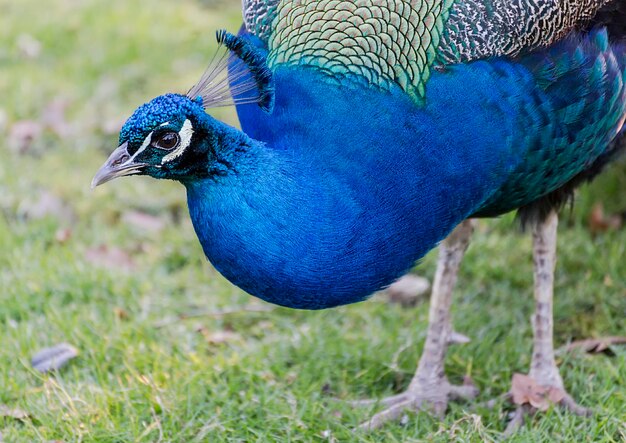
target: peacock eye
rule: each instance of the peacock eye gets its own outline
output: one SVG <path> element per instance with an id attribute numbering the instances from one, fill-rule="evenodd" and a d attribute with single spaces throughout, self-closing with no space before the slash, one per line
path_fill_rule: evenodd
<path id="1" fill-rule="evenodd" d="M 167 150 L 171 150 L 175 148 L 179 145 L 180 141 L 180 137 L 178 133 L 174 132 L 166 132 L 153 138 L 151 145 L 157 148 Z"/>

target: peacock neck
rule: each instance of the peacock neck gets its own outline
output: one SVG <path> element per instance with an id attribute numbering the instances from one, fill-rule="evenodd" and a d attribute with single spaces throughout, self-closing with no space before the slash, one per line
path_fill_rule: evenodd
<path id="1" fill-rule="evenodd" d="M 219 181 L 224 177 L 235 174 L 240 167 L 246 167 L 249 157 L 253 157 L 258 143 L 241 131 L 215 119 L 203 111 L 195 116 L 193 125 L 194 131 L 193 139 L 194 149 L 186 155 L 188 160 L 182 165 L 178 167 L 179 179 L 185 186 L 194 186 L 205 181 Z"/>
<path id="2" fill-rule="evenodd" d="M 411 230 L 410 226 L 393 223 L 394 214 L 385 214 L 373 220 L 366 215 L 371 209 L 367 202 L 370 198 L 359 194 L 366 184 L 355 186 L 297 155 L 298 149 L 278 150 L 250 139 L 245 140 L 245 144 L 228 148 L 221 160 L 224 168 L 218 176 L 185 182 L 191 219 L 206 256 L 220 273 L 247 292 L 273 303 L 295 308 L 318 309 L 360 301 L 405 272 L 424 251 L 416 251 L 416 243 L 398 250 L 395 238 L 401 238 L 400 230 Z"/>

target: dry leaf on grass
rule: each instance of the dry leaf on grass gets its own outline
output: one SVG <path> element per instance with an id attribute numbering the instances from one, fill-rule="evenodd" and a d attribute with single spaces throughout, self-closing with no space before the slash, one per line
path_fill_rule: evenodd
<path id="1" fill-rule="evenodd" d="M 12 408 L 6 405 L 0 404 L 0 417 L 5 417 L 14 419 L 19 420 L 25 420 L 29 417 L 28 413 L 18 408 Z"/>
<path id="2" fill-rule="evenodd" d="M 538 385 L 534 379 L 527 375 L 517 373 L 513 375 L 511 393 L 513 403 L 520 405 L 529 404 L 538 410 L 545 411 L 553 404 L 559 403 L 564 398 L 566 394 L 564 390 L 553 387 L 545 387 Z"/>
<path id="3" fill-rule="evenodd" d="M 610 347 L 613 345 L 626 344 L 626 337 L 622 336 L 607 336 L 609 337 L 604 337 L 574 341 L 558 349 L 559 352 L 569 352 L 580 349 L 585 352 L 595 354 L 610 351 Z"/>
<path id="4" fill-rule="evenodd" d="M 109 269 L 120 269 L 131 270 L 135 268 L 135 264 L 131 256 L 127 252 L 120 248 L 116 247 L 110 247 L 104 244 L 93 248 L 89 248 L 85 253 L 85 257 L 88 262 L 96 266 Z"/>
<path id="5" fill-rule="evenodd" d="M 590 231 L 595 234 L 611 230 L 618 230 L 623 224 L 624 221 L 621 215 L 606 215 L 604 211 L 603 203 L 596 203 L 593 207 L 588 222 L 588 226 Z"/>
<path id="6" fill-rule="evenodd" d="M 69 228 L 59 228 L 55 233 L 55 239 L 58 243 L 63 244 L 65 243 L 71 238 L 72 234 L 72 230 Z"/>
<path id="7" fill-rule="evenodd" d="M 113 311 L 117 319 L 125 321 L 128 320 L 130 317 L 127 311 L 122 308 L 118 307 L 113 307 Z"/>
<path id="8" fill-rule="evenodd" d="M 44 373 L 54 370 L 57 370 L 64 366 L 72 359 L 78 355 L 78 350 L 69 344 L 67 343 L 62 343 L 52 347 L 46 348 L 38 352 L 32 357 L 31 362 L 32 366 L 38 371 Z"/>

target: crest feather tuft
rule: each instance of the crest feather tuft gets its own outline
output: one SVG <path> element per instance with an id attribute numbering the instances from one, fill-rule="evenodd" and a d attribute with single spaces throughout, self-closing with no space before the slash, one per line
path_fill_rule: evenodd
<path id="1" fill-rule="evenodd" d="M 216 35 L 219 48 L 198 83 L 191 88 L 187 94 L 190 99 L 198 101 L 205 108 L 236 105 L 241 104 L 257 103 L 265 112 L 271 112 L 274 104 L 274 87 L 273 76 L 266 64 L 266 53 L 255 46 L 248 40 L 242 37 L 231 34 L 224 30 L 219 30 Z"/>

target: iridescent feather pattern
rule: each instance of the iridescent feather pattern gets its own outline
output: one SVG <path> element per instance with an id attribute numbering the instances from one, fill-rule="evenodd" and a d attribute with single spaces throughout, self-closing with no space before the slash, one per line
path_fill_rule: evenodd
<path id="1" fill-rule="evenodd" d="M 395 83 L 416 99 L 423 98 L 425 91 L 424 86 L 430 75 L 430 67 L 435 59 L 437 49 L 452 0 L 390 0 L 386 1 L 374 0 L 317 0 L 282 1 L 278 6 L 269 43 L 270 51 L 269 66 L 286 65 L 304 65 L 317 67 L 337 81 L 358 81 L 388 89 Z"/>
<path id="2" fill-rule="evenodd" d="M 526 96 L 526 106 L 520 111 L 526 126 L 540 129 L 522 134 L 517 143 L 526 146 L 525 160 L 513 171 L 507 181 L 483 206 L 476 215 L 485 216 L 498 215 L 529 204 L 552 192 L 562 189 L 564 185 L 579 174 L 592 170 L 595 161 L 619 147 L 611 142 L 621 130 L 626 114 L 626 97 L 624 56 L 611 45 L 606 28 L 589 34 L 589 38 L 580 42 L 575 36 L 569 37 L 545 50 L 520 58 L 520 63 L 534 73 L 538 87 Z M 574 90 L 576 99 L 571 98 Z"/>
<path id="3" fill-rule="evenodd" d="M 328 75 L 329 79 L 345 84 L 353 82 L 378 86 L 384 90 L 397 84 L 419 102 L 424 97 L 426 85 L 434 65 L 446 65 L 499 56 L 515 56 L 523 52 L 547 46 L 561 39 L 571 31 L 588 23 L 609 0 L 281 0 L 243 0 L 243 12 L 246 29 L 268 44 L 270 51 L 268 62 L 271 69 L 282 65 L 315 67 Z"/>
<path id="4" fill-rule="evenodd" d="M 547 46 L 561 39 L 576 27 L 583 26 L 593 18 L 601 7 L 613 0 L 457 0 L 452 9 L 439 47 L 440 61 L 444 63 L 456 63 L 497 56 L 515 56 L 523 52 Z"/>
<path id="5" fill-rule="evenodd" d="M 242 8 L 244 24 L 247 30 L 262 40 L 267 41 L 270 35 L 272 22 L 276 15 L 276 9 L 281 0 L 242 0 Z"/>

